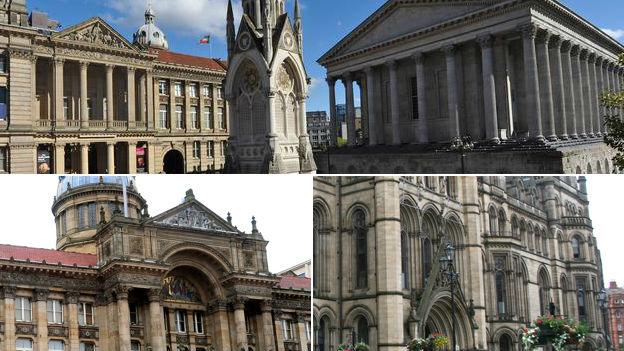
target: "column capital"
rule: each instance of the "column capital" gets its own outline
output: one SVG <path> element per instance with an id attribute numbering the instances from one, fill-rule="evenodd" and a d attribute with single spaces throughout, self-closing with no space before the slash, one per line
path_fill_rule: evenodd
<path id="1" fill-rule="evenodd" d="M 385 63 L 386 67 L 391 70 L 395 70 L 397 66 L 397 61 L 395 60 L 390 60 L 386 62 Z"/>
<path id="2" fill-rule="evenodd" d="M 38 58 L 38 56 L 37 56 L 33 54 L 33 55 L 29 57 L 29 58 L 31 62 L 31 63 L 35 64 L 37 62 Z"/>
<path id="3" fill-rule="evenodd" d="M 231 303 L 234 309 L 236 310 L 240 309 L 244 309 L 246 303 L 249 299 L 245 297 L 236 297 L 231 299 Z"/>
<path id="4" fill-rule="evenodd" d="M 563 43 L 564 40 L 563 39 L 560 35 L 552 35 L 549 41 L 550 45 L 550 47 L 554 49 L 561 50 Z"/>
<path id="5" fill-rule="evenodd" d="M 413 54 L 412 57 L 416 63 L 417 64 L 423 64 L 424 62 L 425 54 L 422 52 L 417 52 Z"/>
<path id="6" fill-rule="evenodd" d="M 153 289 L 149 289 L 147 293 L 149 303 L 150 302 L 156 302 L 161 303 L 162 301 L 162 290 L 160 289 L 155 288 Z"/>
<path id="7" fill-rule="evenodd" d="M 352 82 L 353 78 L 353 73 L 351 72 L 345 72 L 344 74 L 343 72 L 342 79 L 344 84 L 347 84 L 347 82 Z"/>
<path id="8" fill-rule="evenodd" d="M 297 312 L 296 314 L 296 318 L 297 322 L 301 323 L 305 323 L 306 321 L 306 314 L 302 312 Z"/>
<path id="9" fill-rule="evenodd" d="M 446 54 L 447 58 L 449 56 L 455 55 L 454 54 L 457 48 L 453 43 L 442 48 L 442 51 Z"/>
<path id="10" fill-rule="evenodd" d="M 227 307 L 228 303 L 227 300 L 223 299 L 217 299 L 210 302 L 208 307 L 211 312 L 218 311 L 227 311 Z"/>
<path id="11" fill-rule="evenodd" d="M 571 43 L 570 55 L 574 57 L 579 56 L 580 54 L 580 45 Z"/>
<path id="12" fill-rule="evenodd" d="M 605 58 L 602 56 L 596 55 L 596 61 L 595 61 L 597 66 L 602 66 L 603 62 Z"/>
<path id="13" fill-rule="evenodd" d="M 87 69 L 90 64 L 90 62 L 86 61 L 79 61 L 80 68 L 83 69 Z"/>
<path id="14" fill-rule="evenodd" d="M 596 54 L 592 52 L 590 53 L 588 53 L 588 63 L 590 64 L 594 64 L 596 60 Z"/>
<path id="15" fill-rule="evenodd" d="M 551 32 L 545 29 L 540 29 L 537 34 L 536 38 L 538 43 L 548 45 L 550 41 L 553 36 Z"/>
<path id="16" fill-rule="evenodd" d="M 337 79 L 335 77 L 327 76 L 326 79 L 325 79 L 329 87 L 335 87 L 335 84 Z"/>
<path id="17" fill-rule="evenodd" d="M 561 50 L 563 53 L 570 52 L 570 51 L 572 47 L 572 42 L 568 39 L 564 39 L 562 38 L 560 42 L 561 42 Z"/>
<path id="18" fill-rule="evenodd" d="M 579 56 L 581 60 L 586 60 L 588 57 L 589 52 L 588 49 L 584 48 L 580 48 Z"/>
<path id="19" fill-rule="evenodd" d="M 535 40 L 538 30 L 538 26 L 534 23 L 529 23 L 520 26 L 519 29 L 521 32 L 524 39 L 526 39 Z"/>
<path id="20" fill-rule="evenodd" d="M 127 66 L 126 68 L 128 72 L 128 73 L 133 72 L 137 71 L 136 70 L 136 68 L 135 67 Z"/>
<path id="21" fill-rule="evenodd" d="M 602 57 L 602 61 L 601 64 L 603 68 L 608 69 L 609 63 L 609 62 L 608 58 L 604 57 Z"/>
<path id="22" fill-rule="evenodd" d="M 49 295 L 49 292 L 51 292 L 47 289 L 42 289 L 35 289 L 34 294 L 35 301 L 46 301 Z"/>
<path id="23" fill-rule="evenodd" d="M 492 48 L 493 43 L 494 39 L 493 36 L 488 34 L 489 35 L 486 35 L 480 36 L 476 38 L 477 43 L 482 47 L 480 48 Z"/>
<path id="24" fill-rule="evenodd" d="M 263 299 L 260 306 L 262 312 L 271 312 L 273 307 L 272 306 L 272 300 L 268 299 L 264 300 Z"/>
<path id="25" fill-rule="evenodd" d="M 373 73 L 374 71 L 374 67 L 372 66 L 368 66 L 363 69 L 363 70 L 367 76 Z"/>
<path id="26" fill-rule="evenodd" d="M 111 70 L 115 68 L 116 65 L 115 65 L 111 63 L 106 63 L 105 66 L 107 70 Z"/>
<path id="27" fill-rule="evenodd" d="M 124 285 L 119 285 L 114 288 L 115 295 L 116 293 L 117 300 L 127 300 L 131 289 L 131 287 Z"/>
<path id="28" fill-rule="evenodd" d="M 53 60 L 54 64 L 59 65 L 63 65 L 65 61 L 65 59 L 63 58 L 58 57 L 54 57 Z"/>
<path id="29" fill-rule="evenodd" d="M 2 288 L 2 296 L 5 298 L 14 299 L 15 297 L 16 291 L 16 287 L 14 286 L 5 286 L 3 287 Z"/>
<path id="30" fill-rule="evenodd" d="M 80 293 L 77 291 L 70 291 L 66 293 L 65 296 L 66 303 L 71 304 L 77 304 L 80 296 Z"/>
<path id="31" fill-rule="evenodd" d="M 112 296 L 108 293 L 104 292 L 97 295 L 95 299 L 95 305 L 98 306 L 105 306 L 109 304 L 112 300 Z"/>

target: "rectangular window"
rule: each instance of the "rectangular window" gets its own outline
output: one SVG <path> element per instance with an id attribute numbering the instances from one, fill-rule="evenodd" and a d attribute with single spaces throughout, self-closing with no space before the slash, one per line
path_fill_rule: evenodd
<path id="1" fill-rule="evenodd" d="M 212 96 L 212 85 L 208 85 L 208 84 L 203 86 L 203 96 L 209 98 L 213 97 Z"/>
<path id="2" fill-rule="evenodd" d="M 0 173 L 4 173 L 8 172 L 7 161 L 7 156 L 6 158 L 7 152 L 5 147 L 0 147 Z"/>
<path id="3" fill-rule="evenodd" d="M 227 143 L 226 141 L 222 141 L 220 144 L 220 152 L 221 156 L 224 156 L 226 153 L 227 147 Z"/>
<path id="4" fill-rule="evenodd" d="M 213 157 L 214 155 L 214 142 L 212 141 L 208 141 L 207 146 L 207 156 L 209 157 Z"/>
<path id="5" fill-rule="evenodd" d="M 309 342 L 311 341 L 311 322 L 309 321 L 305 321 L 305 330 L 308 343 Z"/>
<path id="6" fill-rule="evenodd" d="M 96 226 L 97 221 L 96 218 L 96 203 L 89 203 L 88 206 L 88 215 L 89 227 L 91 228 L 95 228 Z"/>
<path id="7" fill-rule="evenodd" d="M 168 95 L 168 89 L 167 82 L 165 81 L 159 81 L 159 94 L 162 95 Z"/>
<path id="8" fill-rule="evenodd" d="M 292 325 L 292 321 L 290 320 L 282 320 L 283 335 L 284 339 L 285 340 L 293 340 Z"/>
<path id="9" fill-rule="evenodd" d="M 412 76 L 411 81 L 411 93 L 412 115 L 412 119 L 415 120 L 419 119 L 418 100 L 418 95 L 417 78 Z"/>
<path id="10" fill-rule="evenodd" d="M 63 306 L 61 301 L 57 300 L 47 300 L 47 319 L 49 324 L 63 324 Z"/>
<path id="11" fill-rule="evenodd" d="M 183 91 L 182 84 L 180 83 L 175 83 L 174 90 L 175 88 L 175 95 L 176 97 L 180 97 L 183 96 Z"/>
<path id="12" fill-rule="evenodd" d="M 183 106 L 179 105 L 177 105 L 176 108 L 176 123 L 177 129 L 184 129 L 184 111 Z"/>
<path id="13" fill-rule="evenodd" d="M 206 106 L 204 112 L 204 116 L 206 123 L 206 127 L 210 129 L 212 129 L 214 128 L 212 118 L 212 108 L 208 106 Z"/>
<path id="14" fill-rule="evenodd" d="M 7 63 L 7 59 L 6 55 L 0 55 L 0 73 L 7 73 L 8 67 Z"/>
<path id="15" fill-rule="evenodd" d="M 200 158 L 200 142 L 198 141 L 194 141 L 193 144 L 193 157 L 197 159 Z"/>
<path id="16" fill-rule="evenodd" d="M 168 119 L 168 112 L 167 105 L 160 105 L 159 120 L 159 127 L 162 129 L 167 129 L 169 128 Z"/>
<path id="17" fill-rule="evenodd" d="M 86 204 L 81 204 L 83 205 L 78 205 L 76 209 L 77 209 L 78 215 L 78 228 L 81 229 L 85 229 L 86 227 L 86 217 L 85 219 L 86 213 Z"/>
<path id="18" fill-rule="evenodd" d="M 219 125 L 220 129 L 225 130 L 226 128 L 226 122 L 224 116 L 224 109 L 222 108 L 218 108 L 218 115 Z"/>
<path id="19" fill-rule="evenodd" d="M 80 345 L 80 351 L 95 351 L 95 346 L 93 343 L 89 343 L 81 342 Z"/>
<path id="20" fill-rule="evenodd" d="M 140 323 L 140 316 L 139 309 L 138 305 L 134 304 L 130 304 L 129 306 L 130 314 L 130 324 L 133 325 L 139 325 Z"/>
<path id="21" fill-rule="evenodd" d="M 48 350 L 51 351 L 60 351 L 64 350 L 64 342 L 60 340 L 50 340 L 48 343 Z"/>
<path id="22" fill-rule="evenodd" d="M 141 346 L 139 342 L 137 341 L 131 341 L 131 351 L 139 351 L 141 350 Z"/>
<path id="23" fill-rule="evenodd" d="M 169 312 L 168 308 L 163 308 L 164 324 L 164 329 L 167 333 L 169 330 Z"/>
<path id="24" fill-rule="evenodd" d="M 66 121 L 67 120 L 69 119 L 69 104 L 68 97 L 63 97 L 63 115 Z"/>
<path id="25" fill-rule="evenodd" d="M 185 333 L 186 331 L 186 310 L 175 310 L 175 315 L 176 331 L 180 333 Z"/>
<path id="26" fill-rule="evenodd" d="M 198 107 L 196 106 L 192 106 L 190 112 L 191 122 L 194 129 L 200 129 L 200 125 L 198 117 Z"/>
<path id="27" fill-rule="evenodd" d="M 577 283 L 577 300 L 579 320 L 582 321 L 586 321 L 587 316 L 586 315 L 585 290 L 586 292 L 585 281 L 581 280 L 580 279 Z"/>
<path id="28" fill-rule="evenodd" d="M 15 313 L 16 321 L 25 322 L 32 322 L 32 311 L 31 302 L 29 298 L 23 297 L 16 297 L 15 302 Z"/>
<path id="29" fill-rule="evenodd" d="M 16 341 L 16 351 L 32 351 L 33 349 L 33 342 L 31 339 L 19 338 Z"/>
<path id="30" fill-rule="evenodd" d="M 192 83 L 189 87 L 189 93 L 190 97 L 195 98 L 197 98 L 197 85 L 193 84 Z"/>
<path id="31" fill-rule="evenodd" d="M 203 312 L 199 311 L 195 311 L 193 317 L 194 315 L 194 327 L 195 332 L 199 334 L 203 334 L 204 332 L 204 316 Z"/>
<path id="32" fill-rule="evenodd" d="M 7 117 L 8 117 L 7 104 L 7 88 L 5 87 L 0 87 L 0 121 L 6 121 Z"/>
<path id="33" fill-rule="evenodd" d="M 222 91 L 223 87 L 218 87 L 217 90 L 217 99 L 221 100 L 223 95 L 223 92 Z"/>
<path id="34" fill-rule="evenodd" d="M 93 305 L 90 303 L 85 303 L 83 302 L 78 304 L 78 317 L 79 325 L 82 326 L 90 326 L 94 325 L 93 318 Z"/>

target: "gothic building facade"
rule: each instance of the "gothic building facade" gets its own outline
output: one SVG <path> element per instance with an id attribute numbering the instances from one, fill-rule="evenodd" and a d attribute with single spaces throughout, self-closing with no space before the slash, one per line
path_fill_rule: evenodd
<path id="1" fill-rule="evenodd" d="M 0 10 L 0 173 L 72 173 L 95 174 L 176 173 L 217 171 L 224 167 L 229 127 L 227 103 L 223 97 L 222 83 L 226 74 L 226 64 L 220 60 L 187 55 L 170 51 L 166 35 L 156 24 L 156 15 L 150 6 L 145 13 L 145 24 L 138 28 L 131 43 L 101 18 L 95 17 L 73 26 L 60 30 L 56 21 L 49 20 L 46 14 L 34 11 L 29 18 L 25 0 L 8 1 Z"/>
<path id="2" fill-rule="evenodd" d="M 157 216 L 149 216 L 146 200 L 139 193 L 133 178 L 108 177 L 61 177 L 52 209 L 57 227 L 57 251 L 0 244 L 0 282 L 2 297 L 0 305 L 0 349 L 8 351 L 56 350 L 83 351 L 103 350 L 112 351 L 206 351 L 210 350 L 281 351 L 305 351 L 310 349 L 310 279 L 290 275 L 278 276 L 268 272 L 266 244 L 254 220 L 252 233 L 241 232 L 233 225 L 231 215 L 223 219 L 199 202 L 190 189 L 181 204 Z"/>
<path id="3" fill-rule="evenodd" d="M 588 204 L 585 178 L 561 177 L 316 177 L 314 181 L 314 295 L 313 312 L 316 350 L 334 351 L 341 342 L 362 341 L 370 344 L 372 350 L 403 350 L 409 340 L 439 332 L 451 337 L 454 310 L 458 348 L 464 350 L 521 351 L 519 329 L 541 315 L 563 316 L 586 322 L 591 331 L 584 349 L 595 350 L 606 346 L 603 319 L 597 301 L 597 294 L 603 285 L 601 259 L 588 214 Z M 439 263 L 448 242 L 455 246 L 454 267 L 459 274 L 453 299 Z"/>
<path id="4" fill-rule="evenodd" d="M 228 5 L 227 24 L 228 59 L 229 67 L 225 85 L 226 98 L 229 103 L 231 119 L 230 139 L 228 151 L 228 171 L 240 173 L 313 173 L 316 169 L 306 125 L 306 103 L 309 81 L 303 62 L 303 32 L 299 1 L 294 2 L 294 20 L 292 24 L 283 0 L 243 0 L 242 4 L 244 12 L 236 34 L 231 0 Z"/>
<path id="5" fill-rule="evenodd" d="M 389 0 L 322 56 L 318 62 L 326 68 L 332 123 L 336 123 L 336 88 L 344 85 L 347 108 L 348 144 L 355 147 L 355 95 L 358 91 L 363 110 L 365 148 L 348 148 L 332 154 L 334 169 L 322 165 L 319 157 L 319 168 L 332 173 L 367 173 L 375 164 L 380 170 L 373 173 L 391 173 L 398 165 L 410 172 L 455 173 L 457 158 L 449 150 L 449 142 L 458 137 L 470 136 L 476 144 L 469 161 L 475 173 L 593 173 L 609 173 L 613 153 L 602 141 L 605 130 L 603 117 L 609 112 L 600 103 L 601 92 L 621 90 L 624 69 L 618 62 L 618 55 L 624 52 L 624 46 L 557 0 L 473 0 L 467 1 Z M 531 169 L 525 169 L 525 158 L 529 160 Z M 387 157 L 393 160 L 378 167 Z"/>

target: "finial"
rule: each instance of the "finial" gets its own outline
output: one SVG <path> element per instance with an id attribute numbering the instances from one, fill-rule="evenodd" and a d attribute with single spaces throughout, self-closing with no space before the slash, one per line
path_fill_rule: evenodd
<path id="1" fill-rule="evenodd" d="M 257 224 L 255 217 L 254 215 L 252 218 L 252 233 L 256 234 L 258 233 Z"/>
<path id="2" fill-rule="evenodd" d="M 192 189 L 190 189 L 186 191 L 185 202 L 189 202 L 195 199 L 195 197 Z"/>
<path id="3" fill-rule="evenodd" d="M 300 14 L 299 1 L 300 0 L 295 0 L 294 11 L 294 18 L 297 19 L 301 18 Z"/>
<path id="4" fill-rule="evenodd" d="M 232 217 L 230 212 L 228 212 L 227 216 L 227 220 L 229 224 L 232 224 Z"/>

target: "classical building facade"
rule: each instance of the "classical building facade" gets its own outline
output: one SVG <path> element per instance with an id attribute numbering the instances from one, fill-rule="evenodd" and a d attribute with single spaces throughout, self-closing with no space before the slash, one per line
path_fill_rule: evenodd
<path id="1" fill-rule="evenodd" d="M 234 227 L 231 216 L 224 220 L 195 199 L 190 189 L 181 204 L 157 216 L 149 216 L 146 200 L 139 193 L 133 179 L 108 176 L 61 178 L 52 208 L 57 227 L 57 251 L 0 244 L 0 281 L 2 296 L 0 307 L 0 349 L 8 351 L 53 350 L 84 351 L 137 351 L 142 350 L 165 351 L 252 350 L 305 351 L 310 349 L 310 279 L 291 276 L 278 276 L 268 272 L 266 243 L 253 219 L 253 231 L 245 234 Z M 124 182 L 127 186 L 125 202 L 123 187 Z"/>
<path id="2" fill-rule="evenodd" d="M 619 351 L 624 348 L 624 289 L 617 286 L 617 282 L 613 281 L 607 290 L 608 298 L 607 313 L 607 317 L 613 349 Z"/>
<path id="3" fill-rule="evenodd" d="M 316 168 L 306 127 L 306 101 L 310 82 L 303 63 L 303 31 L 299 3 L 295 0 L 293 24 L 287 12 L 285 0 L 242 0 L 243 15 L 236 33 L 231 0 L 228 4 L 227 27 L 228 56 L 229 68 L 225 85 L 226 98 L 229 104 L 232 125 L 228 153 L 228 171 L 239 173 L 314 173 Z"/>
<path id="4" fill-rule="evenodd" d="M 96 17 L 62 30 L 55 28 L 43 13 L 35 13 L 28 19 L 25 0 L 5 2 L 0 12 L 0 130 L 0 172 L 23 173 L 80 173 L 84 174 L 147 173 L 178 173 L 215 171 L 223 168 L 229 128 L 227 106 L 222 91 L 227 68 L 224 62 L 214 59 L 186 55 L 169 51 L 166 36 L 157 26 L 155 12 L 149 7 L 145 14 L 145 24 L 139 28 L 131 43 L 102 19 Z"/>
<path id="5" fill-rule="evenodd" d="M 603 319 L 598 306 L 597 295 L 603 285 L 601 261 L 588 212 L 586 181 L 583 177 L 434 177 L 316 177 L 314 181 L 314 291 L 313 314 L 317 351 L 333 351 L 341 342 L 362 341 L 369 343 L 372 350 L 403 350 L 409 340 L 439 332 L 451 337 L 452 312 L 455 305 L 457 347 L 463 350 L 521 351 L 519 330 L 538 316 L 552 314 L 585 321 L 591 329 L 585 349 L 598 349 L 606 346 Z M 447 280 L 443 278 L 439 262 L 448 242 L 456 248 L 454 266 L 459 275 L 453 300 Z"/>
<path id="6" fill-rule="evenodd" d="M 385 157 L 401 158 L 401 154 L 411 154 L 394 163 L 400 164 L 414 157 L 419 164 L 408 164 L 409 172 L 417 173 L 431 165 L 442 174 L 456 168 L 442 165 L 457 162 L 443 155 L 428 160 L 427 155 L 449 149 L 449 142 L 459 137 L 469 136 L 476 142 L 475 153 L 481 160 L 471 160 L 477 173 L 519 170 L 526 166 L 519 158 L 516 166 L 505 164 L 504 159 L 527 152 L 535 154 L 534 171 L 551 171 L 539 163 L 557 163 L 556 172 L 574 173 L 578 168 L 585 172 L 608 172 L 611 168 L 612 151 L 603 143 L 605 108 L 598 102 L 602 91 L 620 90 L 624 71 L 616 59 L 624 47 L 558 1 L 552 0 L 488 0 L 462 1 L 389 0 L 320 58 L 318 62 L 326 68 L 332 121 L 336 121 L 336 84 L 341 80 L 346 91 L 348 129 L 355 132 L 354 83 L 359 83 L 363 108 L 365 143 L 368 147 L 358 152 L 369 154 L 370 163 L 359 158 L 354 162 L 368 166 Z M 344 171 L 354 153 L 346 151 L 336 157 L 337 172 Z M 354 133 L 348 132 L 348 146 L 357 145 Z M 392 173 L 393 164 L 381 169 L 382 173 Z M 539 160 L 545 154 L 549 160 Z M 501 159 L 493 162 L 492 155 Z M 369 170 L 360 168 L 360 174 Z"/>
<path id="7" fill-rule="evenodd" d="M 320 149 L 328 147 L 330 143 L 330 124 L 325 111 L 310 111 L 306 113 L 307 130 L 310 137 L 311 146 L 315 149 Z"/>

